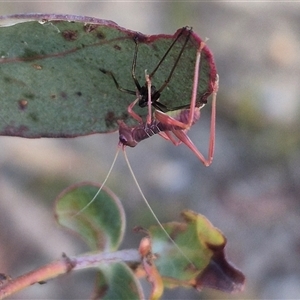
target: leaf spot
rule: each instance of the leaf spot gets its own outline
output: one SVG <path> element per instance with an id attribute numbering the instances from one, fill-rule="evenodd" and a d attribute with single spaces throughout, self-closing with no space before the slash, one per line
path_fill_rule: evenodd
<path id="1" fill-rule="evenodd" d="M 29 117 L 33 122 L 38 122 L 39 120 L 38 115 L 35 113 L 31 113 L 30 112 Z"/>
<path id="2" fill-rule="evenodd" d="M 86 24 L 84 27 L 84 31 L 88 33 L 92 32 L 96 29 L 98 29 L 96 28 L 100 25 L 94 24 Z"/>
<path id="3" fill-rule="evenodd" d="M 26 109 L 28 105 L 28 101 L 24 99 L 22 99 L 18 101 L 18 105 L 21 110 L 25 110 Z"/>
<path id="4" fill-rule="evenodd" d="M 61 92 L 60 95 L 63 99 L 67 99 L 67 93 L 65 92 Z"/>
<path id="5" fill-rule="evenodd" d="M 73 30 L 66 30 L 62 32 L 62 34 L 65 39 L 65 40 L 70 41 L 75 41 L 78 37 L 78 32 Z"/>
<path id="6" fill-rule="evenodd" d="M 34 69 L 35 68 L 37 70 L 42 70 L 42 66 L 37 64 L 34 64 L 32 65 Z"/>
<path id="7" fill-rule="evenodd" d="M 108 111 L 105 117 L 105 123 L 107 127 L 113 127 L 115 125 L 115 121 L 116 121 L 115 115 L 113 111 L 109 111 L 109 113 Z"/>
<path id="8" fill-rule="evenodd" d="M 97 31 L 97 38 L 100 39 L 105 39 L 105 37 L 106 37 L 104 33 L 99 31 L 98 33 Z"/>

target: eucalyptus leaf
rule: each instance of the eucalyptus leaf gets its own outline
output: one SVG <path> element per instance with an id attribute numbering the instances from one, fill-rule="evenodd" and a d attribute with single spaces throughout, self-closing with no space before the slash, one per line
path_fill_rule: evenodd
<path id="1" fill-rule="evenodd" d="M 19 136 L 28 138 L 47 137 L 72 137 L 97 133 L 108 133 L 118 129 L 117 120 L 123 120 L 129 125 L 135 125 L 134 121 L 127 111 L 128 106 L 137 96 L 124 93 L 117 89 L 111 77 L 100 71 L 101 68 L 112 72 L 121 87 L 132 91 L 136 89 L 131 74 L 135 45 L 134 38 L 139 44 L 136 71 L 136 76 L 141 85 L 145 85 L 145 69 L 149 73 L 155 68 L 176 36 L 161 34 L 150 36 L 123 28 L 111 21 L 101 20 L 93 18 L 67 15 L 49 15 L 32 14 L 0 17 L 0 78 L 0 135 Z M 168 86 L 164 89 L 160 99 L 161 103 L 171 108 L 189 104 L 192 90 L 194 69 L 197 48 L 202 40 L 193 31 Z M 217 76 L 212 54 L 206 45 L 202 52 L 197 100 L 203 103 L 212 92 L 212 84 Z M 182 37 L 176 43 L 153 77 L 151 82 L 158 88 L 166 81 L 186 37 Z M 134 107 L 134 110 L 144 118 L 147 114 L 147 108 Z"/>

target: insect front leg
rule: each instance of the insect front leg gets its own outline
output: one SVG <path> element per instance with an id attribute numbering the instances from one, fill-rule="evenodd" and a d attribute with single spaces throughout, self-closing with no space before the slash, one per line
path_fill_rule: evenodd
<path id="1" fill-rule="evenodd" d="M 134 101 L 128 106 L 127 111 L 129 115 L 141 124 L 143 123 L 143 121 L 141 117 L 136 113 L 133 110 L 133 108 L 139 100 L 139 97 L 138 97 L 134 100 L 136 101 Z"/>
<path id="2" fill-rule="evenodd" d="M 214 90 L 212 96 L 212 106 L 210 130 L 210 135 L 208 149 L 208 155 L 206 159 L 204 156 L 197 148 L 187 135 L 187 129 L 180 129 L 182 124 L 188 124 L 183 121 L 183 117 L 189 110 L 183 110 L 179 111 L 177 115 L 177 119 L 165 113 L 159 111 L 155 111 L 155 117 L 158 121 L 166 126 L 171 126 L 176 128 L 171 129 L 172 133 L 178 138 L 178 141 L 171 138 L 170 132 L 165 132 L 164 138 L 170 140 L 173 144 L 177 146 L 182 142 L 183 143 L 190 148 L 205 166 L 209 166 L 212 162 L 214 154 L 215 142 L 215 132 L 216 110 L 216 100 L 218 88 L 219 80 L 218 75 L 214 84 Z M 200 108 L 195 108 L 194 114 L 194 118 L 192 124 L 196 122 L 200 116 Z"/>
<path id="3" fill-rule="evenodd" d="M 174 130 L 172 131 L 176 137 L 192 150 L 195 154 L 205 166 L 209 166 L 212 163 L 214 155 L 215 143 L 215 132 L 216 110 L 216 101 L 217 93 L 219 85 L 219 77 L 217 74 L 216 80 L 214 84 L 214 90 L 212 96 L 212 111 L 211 115 L 210 134 L 208 149 L 208 155 L 207 160 L 202 154 L 193 143 L 187 135 L 185 131 L 181 130 Z"/>
<path id="4" fill-rule="evenodd" d="M 118 82 L 113 72 L 100 68 L 99 69 L 100 71 L 105 74 L 111 77 L 116 87 L 119 91 L 127 93 L 133 95 L 137 95 L 137 99 L 130 104 L 127 109 L 128 112 L 131 117 L 132 117 L 140 123 L 144 122 L 143 121 L 141 117 L 133 111 L 133 108 L 139 100 L 140 94 L 138 88 L 140 88 L 140 86 L 137 81 L 135 83 L 137 87 L 137 91 L 134 91 L 121 87 Z M 135 62 L 133 62 L 133 73 L 135 69 Z"/>

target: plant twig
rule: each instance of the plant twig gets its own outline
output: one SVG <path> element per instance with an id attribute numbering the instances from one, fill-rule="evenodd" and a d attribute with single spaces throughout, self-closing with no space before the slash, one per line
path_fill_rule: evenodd
<path id="1" fill-rule="evenodd" d="M 25 288 L 36 283 L 42 283 L 48 280 L 69 272 L 75 270 L 98 267 L 102 264 L 107 264 L 115 262 L 136 263 L 141 263 L 141 257 L 137 249 L 129 249 L 114 252 L 104 253 L 89 253 L 79 256 L 69 257 L 65 254 L 63 254 L 61 259 L 50 263 L 28 273 L 20 276 L 14 279 L 9 280 L 0 287 L 0 299 L 2 299 L 20 291 Z"/>

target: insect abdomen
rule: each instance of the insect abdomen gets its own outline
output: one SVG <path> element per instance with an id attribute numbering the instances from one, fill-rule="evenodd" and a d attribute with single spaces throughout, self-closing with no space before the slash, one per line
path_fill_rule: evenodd
<path id="1" fill-rule="evenodd" d="M 154 120 L 149 124 L 142 124 L 134 129 L 132 133 L 133 137 L 136 142 L 139 142 L 152 136 L 159 133 L 160 132 L 165 130 L 164 125 L 159 122 L 155 120 Z"/>

